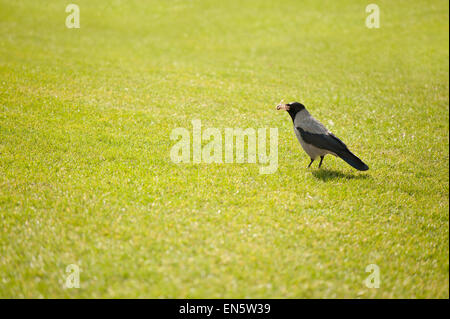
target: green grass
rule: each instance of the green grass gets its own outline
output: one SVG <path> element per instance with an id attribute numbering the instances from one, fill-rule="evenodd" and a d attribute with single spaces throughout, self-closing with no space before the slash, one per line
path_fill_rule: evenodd
<path id="1" fill-rule="evenodd" d="M 365 25 L 367 1 L 145 1 L 76 1 L 81 10 L 81 29 L 65 28 L 67 1 L 0 1 L 0 298 L 130 297 L 149 298 L 213 297 L 295 298 L 449 298 L 449 10 L 447 1 L 376 1 L 381 10 L 381 29 L 368 29 Z M 172 164 L 170 132 L 176 127 L 191 129 L 191 119 L 200 119 L 204 127 L 277 127 L 279 131 L 279 169 L 274 175 L 259 175 L 259 164 Z M 326 157 L 322 169 L 306 169 L 309 159 L 295 139 L 289 115 L 274 110 L 281 99 L 302 101 L 312 114 L 343 140 L 372 168 L 364 173 L 356 172 L 340 159 Z M 81 289 L 65 289 L 65 267 L 74 263 L 81 266 Z M 380 266 L 380 289 L 369 289 L 364 285 L 367 264 Z"/>

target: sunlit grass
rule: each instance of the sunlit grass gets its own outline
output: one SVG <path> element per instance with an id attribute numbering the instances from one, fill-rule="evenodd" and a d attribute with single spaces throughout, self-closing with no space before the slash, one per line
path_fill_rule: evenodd
<path id="1" fill-rule="evenodd" d="M 0 1 L 0 297 L 132 297 L 375 298 L 449 298 L 449 186 L 448 3 L 444 1 L 378 1 L 381 11 L 381 29 L 365 28 L 365 1 L 106 1 L 76 1 L 81 10 L 81 29 L 66 29 L 65 1 Z M 256 164 L 174 164 L 170 159 L 170 133 L 176 126 L 191 129 L 192 119 L 200 119 L 205 127 L 276 127 L 279 131 L 279 169 L 274 175 L 260 175 Z M 358 173 L 341 160 L 326 156 L 322 169 L 306 169 L 309 159 L 295 139 L 289 115 L 274 110 L 281 99 L 300 101 L 371 167 L 368 172 Z M 66 265 L 77 264 L 81 267 L 81 289 L 64 289 Z M 380 266 L 380 289 L 368 289 L 364 284 L 368 264 Z"/>

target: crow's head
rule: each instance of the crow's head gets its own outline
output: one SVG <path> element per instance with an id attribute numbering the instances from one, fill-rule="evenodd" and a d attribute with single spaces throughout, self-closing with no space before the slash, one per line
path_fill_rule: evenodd
<path id="1" fill-rule="evenodd" d="M 285 104 L 282 102 L 281 102 L 277 105 L 276 109 L 279 110 L 286 110 L 291 116 L 304 109 L 305 109 L 305 106 L 302 104 L 298 102 L 293 102 L 286 104 Z"/>

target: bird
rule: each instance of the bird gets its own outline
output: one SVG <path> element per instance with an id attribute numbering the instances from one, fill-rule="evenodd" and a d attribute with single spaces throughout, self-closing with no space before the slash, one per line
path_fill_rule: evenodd
<path id="1" fill-rule="evenodd" d="M 311 160 L 307 168 L 320 156 L 319 169 L 321 166 L 325 155 L 330 154 L 342 159 L 354 168 L 360 171 L 365 171 L 370 168 L 359 158 L 351 152 L 345 144 L 310 114 L 303 104 L 296 102 L 285 104 L 281 101 L 276 108 L 278 110 L 286 110 L 292 118 L 295 134 L 305 152 L 308 154 Z"/>

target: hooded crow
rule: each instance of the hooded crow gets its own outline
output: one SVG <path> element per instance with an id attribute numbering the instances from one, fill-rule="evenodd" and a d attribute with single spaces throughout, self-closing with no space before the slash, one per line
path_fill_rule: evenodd
<path id="1" fill-rule="evenodd" d="M 339 157 L 356 169 L 364 172 L 370 168 L 350 151 L 344 143 L 327 129 L 327 128 L 314 118 L 312 117 L 303 104 L 296 102 L 285 104 L 281 102 L 277 106 L 277 110 L 286 110 L 292 118 L 294 127 L 294 131 L 302 147 L 312 160 L 307 167 L 309 168 L 316 158 L 320 157 L 319 169 L 321 167 L 324 156 L 330 154 Z"/>

